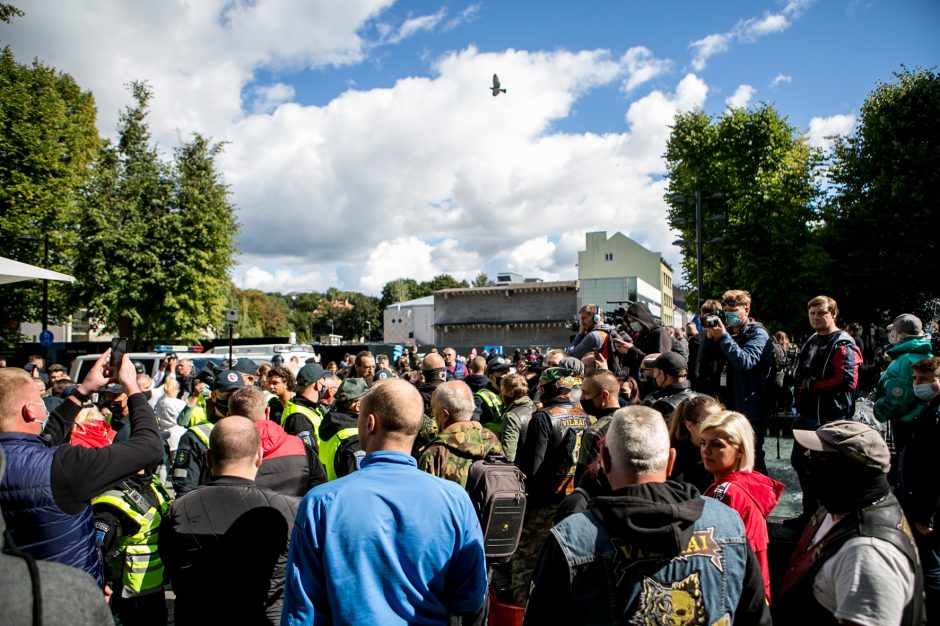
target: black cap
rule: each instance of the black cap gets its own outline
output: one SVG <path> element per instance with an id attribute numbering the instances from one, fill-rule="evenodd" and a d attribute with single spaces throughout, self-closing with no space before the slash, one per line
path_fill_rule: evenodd
<path id="1" fill-rule="evenodd" d="M 307 386 L 315 383 L 320 380 L 331 376 L 330 372 L 324 369 L 315 363 L 308 363 L 298 371 L 296 378 L 297 384 L 303 386 Z"/>
<path id="2" fill-rule="evenodd" d="M 237 372 L 231 369 L 227 369 L 220 372 L 216 378 L 213 387 L 214 390 L 232 390 L 244 387 L 244 384 L 241 375 Z"/>
<path id="3" fill-rule="evenodd" d="M 655 360 L 652 365 L 653 368 L 658 369 L 667 375 L 678 378 L 683 370 L 687 373 L 688 366 L 687 361 L 682 355 L 671 351 L 660 354 Z"/>
<path id="4" fill-rule="evenodd" d="M 236 360 L 231 369 L 234 371 L 254 376 L 257 372 L 258 366 L 251 358 L 241 358 Z"/>
<path id="5" fill-rule="evenodd" d="M 492 374 L 509 370 L 511 368 L 511 364 L 509 360 L 504 358 L 501 356 L 496 356 L 487 363 L 486 370 L 486 375 L 488 376 Z"/>

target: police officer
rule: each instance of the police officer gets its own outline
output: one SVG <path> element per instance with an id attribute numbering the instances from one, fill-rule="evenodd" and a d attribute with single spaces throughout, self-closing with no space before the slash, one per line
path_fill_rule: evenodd
<path id="1" fill-rule="evenodd" d="M 285 405 L 281 418 L 281 425 L 287 433 L 296 435 L 316 451 L 318 447 L 318 430 L 324 417 L 329 410 L 334 398 L 338 382 L 331 372 L 324 370 L 318 363 L 307 363 L 296 375 L 296 394 Z"/>
<path id="2" fill-rule="evenodd" d="M 166 624 L 167 614 L 164 590 L 164 572 L 158 549 L 158 532 L 163 515 L 169 506 L 171 499 L 160 479 L 149 468 L 120 482 L 117 486 L 92 500 L 92 505 L 95 527 L 106 567 L 106 579 L 111 588 L 111 611 L 126 626 Z"/>
<path id="3" fill-rule="evenodd" d="M 190 426 L 181 437 L 174 460 L 172 482 L 177 498 L 201 484 L 206 484 L 210 478 L 205 454 L 209 448 L 209 436 L 215 422 L 228 414 L 227 400 L 231 393 L 244 386 L 242 378 L 237 372 L 230 370 L 222 370 L 215 379 L 210 399 L 206 402 L 206 410 L 208 421 Z"/>
<path id="4" fill-rule="evenodd" d="M 319 457 L 326 470 L 328 480 L 333 480 L 351 473 L 359 468 L 359 463 L 365 454 L 359 443 L 357 423 L 361 397 L 370 389 L 363 378 L 347 378 L 339 388 L 333 408 L 324 418 L 319 427 Z"/>
<path id="5" fill-rule="evenodd" d="M 501 356 L 496 356 L 489 360 L 486 366 L 486 375 L 489 381 L 487 387 L 474 391 L 474 399 L 476 407 L 474 419 L 478 421 L 487 429 L 499 436 L 502 430 L 503 404 L 500 393 L 501 379 L 510 372 L 511 364 L 509 360 Z"/>

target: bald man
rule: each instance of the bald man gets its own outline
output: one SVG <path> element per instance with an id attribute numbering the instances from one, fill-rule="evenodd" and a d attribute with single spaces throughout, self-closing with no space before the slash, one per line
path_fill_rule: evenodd
<path id="1" fill-rule="evenodd" d="M 366 453 L 359 471 L 311 490 L 303 499 L 292 538 L 282 624 L 397 624 L 414 623 L 447 625 L 451 616 L 475 615 L 482 611 L 487 580 L 481 532 L 477 516 L 464 488 L 421 472 L 410 452 L 422 422 L 422 398 L 416 389 L 405 381 L 394 379 L 377 383 L 362 399 L 357 423 L 360 443 Z M 342 541 L 326 539 L 341 536 Z"/>
<path id="2" fill-rule="evenodd" d="M 209 484 L 189 492 L 177 499 L 164 517 L 159 536 L 160 553 L 175 594 L 175 621 L 176 625 L 218 623 L 279 624 L 289 540 L 299 500 L 258 485 L 254 480 L 263 457 L 259 431 L 250 419 L 240 416 L 230 416 L 219 420 L 211 431 L 208 461 L 213 478 Z"/>
<path id="3" fill-rule="evenodd" d="M 412 454 L 416 457 L 431 441 L 437 433 L 437 425 L 433 418 L 431 400 L 434 391 L 447 380 L 447 372 L 444 359 L 439 353 L 428 353 L 422 361 L 421 366 L 423 381 L 416 386 L 423 401 L 423 418 L 422 425 L 416 438 Z"/>
<path id="4" fill-rule="evenodd" d="M 425 447 L 418 460 L 418 467 L 431 474 L 455 482 L 465 489 L 471 466 L 476 460 L 480 460 L 491 454 L 502 455 L 503 451 L 497 435 L 483 426 L 480 422 L 471 420 L 475 409 L 474 397 L 467 385 L 458 379 L 439 386 L 432 396 L 432 412 L 438 431 L 429 445 Z"/>

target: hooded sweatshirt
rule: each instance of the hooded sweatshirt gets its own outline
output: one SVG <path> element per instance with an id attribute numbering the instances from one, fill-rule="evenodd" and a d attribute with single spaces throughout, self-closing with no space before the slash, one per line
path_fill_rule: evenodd
<path id="1" fill-rule="evenodd" d="M 263 453 L 263 459 L 255 481 L 260 485 L 286 495 L 302 497 L 309 489 L 326 481 L 326 472 L 319 460 L 313 452 L 299 437 L 289 434 L 275 422 L 268 420 L 259 420 L 254 422 L 260 436 Z"/>
<path id="2" fill-rule="evenodd" d="M 764 581 L 766 596 L 770 600 L 770 576 L 768 554 L 769 537 L 767 525 L 767 518 L 776 505 L 784 489 L 784 484 L 756 471 L 741 470 L 730 474 L 721 482 L 714 482 L 705 493 L 706 496 L 714 497 L 737 511 L 742 518 L 749 543 L 757 557 Z"/>
<path id="3" fill-rule="evenodd" d="M 691 546 L 701 547 L 710 545 L 699 537 L 694 539 L 696 522 L 705 514 L 705 502 L 693 485 L 669 481 L 664 483 L 643 483 L 618 489 L 608 496 L 596 496 L 590 504 L 590 513 L 606 531 L 610 543 L 636 560 L 641 571 L 645 559 L 671 559 L 688 552 Z M 569 565 L 570 555 L 562 544 L 564 534 L 583 529 L 583 518 L 573 515 L 554 528 L 542 551 L 533 573 L 532 590 L 526 611 L 524 624 L 608 623 L 598 616 L 603 614 L 601 596 L 609 594 L 613 603 L 621 602 L 626 589 L 609 587 L 614 583 L 628 585 L 631 578 L 644 579 L 645 574 L 624 570 L 610 578 L 605 570 L 612 564 L 602 561 L 593 568 L 585 563 Z M 736 606 L 731 607 L 735 624 L 770 624 L 770 615 L 765 603 L 760 572 L 753 555 L 748 549 L 741 577 L 742 589 Z M 714 598 L 732 591 L 711 585 L 700 589 L 700 594 L 707 594 L 717 607 L 722 603 Z M 706 567 L 714 561 L 684 558 L 679 561 L 697 568 Z M 599 552 L 609 549 L 606 544 L 596 547 Z M 593 612 L 590 620 L 584 616 L 585 611 Z M 731 562 L 726 559 L 722 566 L 730 568 Z M 648 578 L 642 588 L 649 590 Z M 659 618 L 669 619 L 668 613 Z"/>
<path id="4" fill-rule="evenodd" d="M 109 445 L 113 442 L 116 433 L 106 421 L 102 420 L 90 420 L 80 424 L 76 424 L 70 438 L 71 445 L 81 446 L 87 448 L 101 448 Z"/>
<path id="5" fill-rule="evenodd" d="M 672 348 L 672 340 L 665 328 L 653 316 L 646 305 L 636 301 L 628 307 L 627 314 L 637 320 L 644 327 L 634 338 L 634 346 L 645 355 L 670 352 Z"/>

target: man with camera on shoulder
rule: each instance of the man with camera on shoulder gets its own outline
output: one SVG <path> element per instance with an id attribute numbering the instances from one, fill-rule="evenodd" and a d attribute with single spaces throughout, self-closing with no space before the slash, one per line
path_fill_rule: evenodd
<path id="1" fill-rule="evenodd" d="M 774 355 L 770 337 L 763 325 L 750 319 L 751 295 L 745 290 L 729 290 L 723 294 L 721 302 L 723 315 L 706 316 L 702 321 L 706 336 L 700 358 L 716 345 L 727 362 L 719 375 L 719 384 L 722 390 L 730 389 L 730 393 L 720 394 L 727 398 L 729 408 L 747 416 L 755 431 L 755 471 L 766 473 L 763 448 L 766 424 L 774 409 L 775 394 L 772 385 L 772 374 Z"/>

